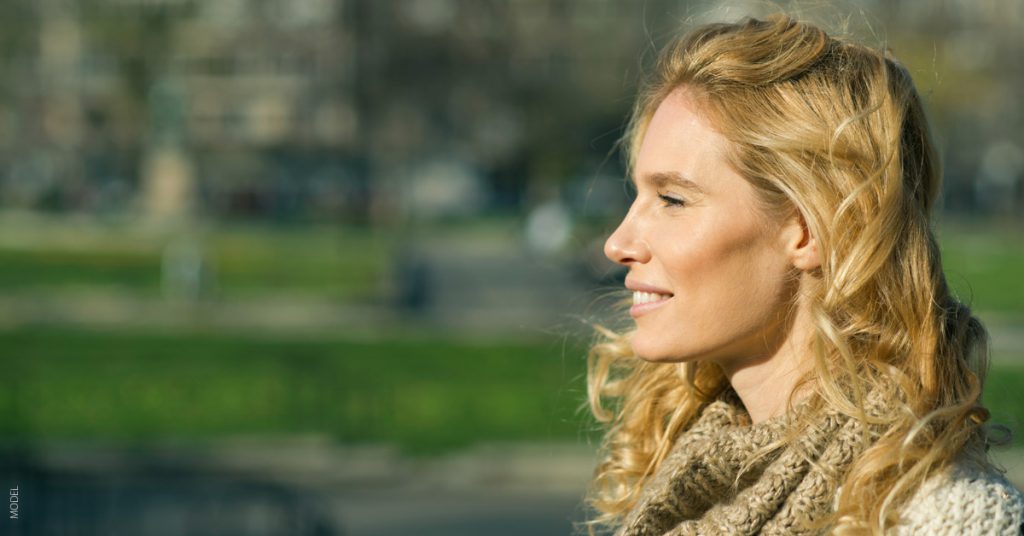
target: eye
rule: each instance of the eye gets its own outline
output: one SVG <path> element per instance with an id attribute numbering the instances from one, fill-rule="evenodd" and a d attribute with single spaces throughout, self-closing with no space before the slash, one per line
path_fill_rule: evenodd
<path id="1" fill-rule="evenodd" d="M 685 200 L 678 198 L 662 194 L 659 194 L 658 197 L 664 202 L 666 207 L 681 207 L 686 205 Z"/>

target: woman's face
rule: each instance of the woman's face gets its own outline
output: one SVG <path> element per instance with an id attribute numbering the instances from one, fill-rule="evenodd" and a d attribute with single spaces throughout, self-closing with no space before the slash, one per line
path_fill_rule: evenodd
<path id="1" fill-rule="evenodd" d="M 661 103 L 649 124 L 636 161 L 634 179 L 638 192 L 625 218 L 604 246 L 608 258 L 629 268 L 625 286 L 634 291 L 631 312 L 637 327 L 632 340 L 634 353 L 648 361 L 686 361 L 709 358 L 720 362 L 768 358 L 782 336 L 785 314 L 795 292 L 793 270 L 784 240 L 792 236 L 781 222 L 772 221 L 756 204 L 754 189 L 724 159 L 728 141 L 714 131 L 700 115 L 687 91 L 678 88 Z"/>

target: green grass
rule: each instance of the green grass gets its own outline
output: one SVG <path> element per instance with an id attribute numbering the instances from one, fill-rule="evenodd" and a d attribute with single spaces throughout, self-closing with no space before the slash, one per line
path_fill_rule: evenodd
<path id="1" fill-rule="evenodd" d="M 160 282 L 160 259 L 155 251 L 109 251 L 98 250 L 78 251 L 67 249 L 28 249 L 0 248 L 0 287 L 13 288 L 113 285 L 136 289 L 156 289 Z"/>
<path id="2" fill-rule="evenodd" d="M 233 231 L 225 231 L 212 235 L 208 241 L 213 267 L 217 275 L 217 282 L 224 292 L 249 292 L 261 290 L 313 292 L 337 298 L 366 298 L 374 296 L 387 272 L 395 241 L 390 235 L 357 229 L 283 230 L 253 228 Z"/>
<path id="3" fill-rule="evenodd" d="M 9 438 L 48 439 L 93 438 L 142 441 L 172 438 L 212 438 L 243 434 L 322 433 L 348 443 L 396 443 L 411 452 L 428 452 L 489 440 L 577 440 L 586 421 L 576 410 L 584 396 L 582 351 L 553 343 L 475 345 L 427 339 L 365 343 L 342 340 L 266 340 L 207 334 L 176 335 L 107 333 L 65 330 L 28 329 L 0 333 L 3 350 L 0 404 L 0 434 Z"/>
<path id="4" fill-rule="evenodd" d="M 1018 315 L 1024 314 L 1024 283 L 1021 278 L 1024 273 L 1024 234 L 1006 229 L 987 228 L 973 229 L 964 227 L 939 233 L 942 251 L 944 268 L 948 282 L 962 301 L 970 305 L 974 310 L 1007 313 Z"/>
<path id="5" fill-rule="evenodd" d="M 213 271 L 217 295 L 228 298 L 255 292 L 285 292 L 308 293 L 340 299 L 368 299 L 376 292 L 386 274 L 394 240 L 386 235 L 358 229 L 278 229 L 263 227 L 218 229 L 200 234 L 194 239 L 203 251 Z M 44 237 L 27 244 L 22 241 L 12 243 L 0 241 L 0 290 L 32 291 L 38 289 L 113 288 L 151 295 L 160 291 L 162 255 L 165 247 L 174 242 L 175 238 L 154 235 L 148 238 L 128 235 L 126 230 L 111 227 L 105 231 L 94 229 L 84 231 L 81 242 L 63 235 L 49 243 Z"/>
<path id="6" fill-rule="evenodd" d="M 984 395 L 984 403 L 992 413 L 992 423 L 1008 427 L 1012 434 L 1013 445 L 1017 447 L 1024 447 L 1024 397 L 1021 392 L 1024 387 L 1024 356 L 1018 356 L 1014 359 L 999 360 L 998 356 L 987 377 Z"/>

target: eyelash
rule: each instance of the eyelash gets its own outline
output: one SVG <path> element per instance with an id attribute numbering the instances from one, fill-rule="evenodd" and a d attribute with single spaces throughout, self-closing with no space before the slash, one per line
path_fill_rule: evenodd
<path id="1" fill-rule="evenodd" d="M 669 196 L 661 194 L 657 196 L 664 202 L 666 207 L 680 207 L 685 206 L 686 202 L 682 199 Z"/>

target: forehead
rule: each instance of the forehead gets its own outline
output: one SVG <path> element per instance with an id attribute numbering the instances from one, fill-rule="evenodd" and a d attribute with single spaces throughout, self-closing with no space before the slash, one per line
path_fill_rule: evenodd
<path id="1" fill-rule="evenodd" d="M 700 111 L 697 102 L 685 89 L 680 88 L 673 91 L 660 103 L 647 126 L 635 162 L 634 181 L 662 178 L 668 173 L 687 178 L 703 188 L 709 178 L 721 173 L 723 167 L 729 167 L 725 157 L 728 141 L 711 127 L 708 121 Z"/>

